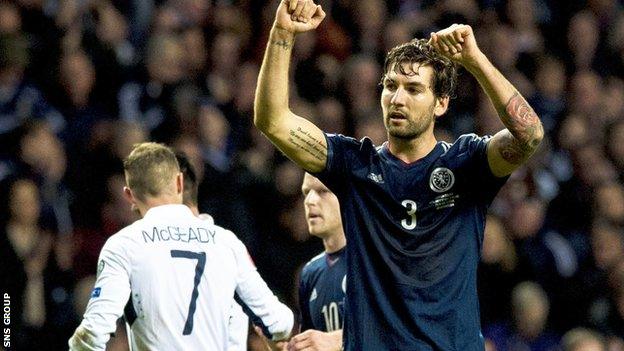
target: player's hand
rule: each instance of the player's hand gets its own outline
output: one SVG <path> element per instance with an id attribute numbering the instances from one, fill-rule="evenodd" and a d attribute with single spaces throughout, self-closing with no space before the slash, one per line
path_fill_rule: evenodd
<path id="1" fill-rule="evenodd" d="M 312 0 L 282 0 L 277 10 L 275 26 L 295 34 L 310 31 L 316 29 L 326 16 L 326 14 L 320 5 L 316 5 Z"/>
<path id="2" fill-rule="evenodd" d="M 469 25 L 453 24 L 452 26 L 431 34 L 429 41 L 437 51 L 454 61 L 458 62 L 465 67 L 476 62 L 481 52 L 477 45 L 473 31 Z"/>
<path id="3" fill-rule="evenodd" d="M 316 330 L 307 330 L 293 337 L 288 344 L 288 351 L 339 351 L 342 347 L 342 332 L 335 332 L 327 333 Z"/>
<path id="4" fill-rule="evenodd" d="M 276 342 L 272 341 L 267 338 L 259 327 L 254 325 L 253 327 L 255 332 L 259 337 L 261 339 L 265 346 L 267 351 L 287 351 L 287 341 L 278 341 Z"/>

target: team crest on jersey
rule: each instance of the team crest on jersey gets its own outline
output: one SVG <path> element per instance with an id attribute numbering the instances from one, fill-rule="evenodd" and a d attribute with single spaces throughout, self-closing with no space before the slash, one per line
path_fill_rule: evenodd
<path id="1" fill-rule="evenodd" d="M 439 167 L 434 169 L 430 177 L 430 188 L 434 191 L 440 193 L 448 191 L 454 185 L 455 179 L 453 172 L 449 169 L 444 167 Z"/>

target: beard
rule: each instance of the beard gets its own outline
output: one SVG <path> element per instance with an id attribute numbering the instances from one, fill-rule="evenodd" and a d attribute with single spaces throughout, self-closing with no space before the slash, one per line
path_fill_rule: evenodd
<path id="1" fill-rule="evenodd" d="M 415 118 L 411 118 L 408 116 L 405 121 L 404 125 L 400 126 L 392 125 L 390 121 L 389 113 L 385 116 L 384 121 L 389 136 L 400 139 L 407 140 L 412 140 L 420 137 L 423 133 L 429 129 L 431 125 L 435 120 L 434 110 L 435 106 L 433 105 L 426 111 Z"/>

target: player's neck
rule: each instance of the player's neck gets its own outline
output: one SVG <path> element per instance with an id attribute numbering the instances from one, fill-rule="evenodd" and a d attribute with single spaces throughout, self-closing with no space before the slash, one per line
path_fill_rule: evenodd
<path id="1" fill-rule="evenodd" d="M 198 207 L 196 204 L 187 204 L 185 203 L 186 206 L 189 207 L 194 216 L 198 217 L 200 214 Z"/>
<path id="2" fill-rule="evenodd" d="M 152 197 L 148 198 L 143 202 L 137 203 L 137 206 L 142 217 L 145 216 L 146 212 L 150 209 L 156 207 L 165 205 L 182 204 L 181 197 L 182 196 L 173 195 L 169 196 Z"/>
<path id="3" fill-rule="evenodd" d="M 422 159 L 432 151 L 436 145 L 437 141 L 432 131 L 423 133 L 421 136 L 413 139 L 403 139 L 390 136 L 388 138 L 388 148 L 391 154 L 402 161 L 409 164 Z"/>
<path id="4" fill-rule="evenodd" d="M 338 251 L 344 247 L 346 246 L 346 239 L 343 232 L 341 230 L 340 232 L 323 239 L 323 243 L 324 247 L 326 253 L 333 253 Z"/>

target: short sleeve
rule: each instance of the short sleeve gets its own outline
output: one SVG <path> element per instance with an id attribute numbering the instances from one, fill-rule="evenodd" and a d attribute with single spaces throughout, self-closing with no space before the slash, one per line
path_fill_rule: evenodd
<path id="1" fill-rule="evenodd" d="M 455 143 L 458 144 L 460 157 L 467 157 L 468 160 L 466 169 L 474 187 L 473 188 L 478 199 L 487 205 L 491 203 L 500 189 L 505 183 L 509 177 L 498 177 L 493 174 L 489 165 L 487 153 L 487 146 L 492 137 L 488 135 L 480 137 L 475 134 L 462 135 Z"/>
<path id="2" fill-rule="evenodd" d="M 370 153 L 375 151 L 371 139 L 365 138 L 359 141 L 357 139 L 339 134 L 333 134 L 325 133 L 328 149 L 326 166 L 324 170 L 313 175 L 323 182 L 329 189 L 336 193 L 341 191 L 350 178 L 351 173 L 356 165 L 361 163 L 370 157 Z"/>

